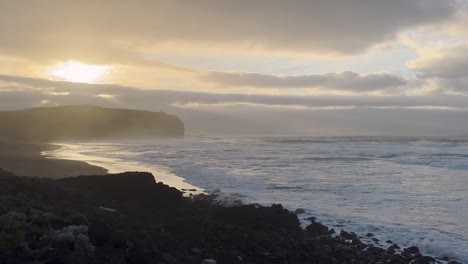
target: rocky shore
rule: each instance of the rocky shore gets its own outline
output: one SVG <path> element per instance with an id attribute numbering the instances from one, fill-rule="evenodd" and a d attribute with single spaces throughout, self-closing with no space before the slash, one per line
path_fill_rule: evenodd
<path id="1" fill-rule="evenodd" d="M 296 214 L 285 209 L 280 204 L 267 207 L 256 205 L 242 205 L 227 207 L 217 203 L 213 197 L 208 195 L 184 197 L 181 191 L 155 181 L 152 174 L 140 172 L 131 172 L 98 176 L 82 176 L 55 180 L 35 177 L 18 177 L 10 173 L 0 170 L 0 263 L 164 263 L 168 264 L 257 263 L 299 264 L 304 263 L 458 263 L 442 257 L 438 259 L 421 255 L 417 247 L 401 248 L 388 240 L 386 249 L 363 243 L 356 234 L 342 231 L 338 234 L 311 218 L 311 224 L 302 230 Z"/>

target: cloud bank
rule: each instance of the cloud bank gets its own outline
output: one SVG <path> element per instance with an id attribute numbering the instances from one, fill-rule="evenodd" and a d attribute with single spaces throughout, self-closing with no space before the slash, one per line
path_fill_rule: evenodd
<path id="1" fill-rule="evenodd" d="M 36 106 L 45 100 L 49 103 L 64 104 L 102 104 L 127 107 L 155 110 L 166 107 L 187 107 L 199 108 L 205 106 L 240 105 L 247 105 L 275 107 L 308 108 L 382 108 L 425 108 L 463 110 L 468 109 L 468 101 L 466 96 L 442 94 L 415 96 L 354 96 L 332 95 L 311 96 L 299 95 L 274 95 L 258 94 L 254 95 L 235 93 L 214 93 L 185 91 L 151 90 L 116 85 L 75 83 L 69 82 L 61 82 L 17 76 L 0 75 L 0 90 L 2 94 L 0 102 L 3 106 L 9 102 L 17 108 L 26 107 L 34 100 Z"/>
<path id="2" fill-rule="evenodd" d="M 407 84 L 406 80 L 399 76 L 387 73 L 378 73 L 361 75 L 353 72 L 348 72 L 308 75 L 288 76 L 265 75 L 255 73 L 229 72 L 210 72 L 201 76 L 202 80 L 222 86 L 269 88 L 322 88 L 337 91 L 349 91 L 358 93 L 390 89 L 396 89 Z"/>
<path id="3" fill-rule="evenodd" d="M 0 51 L 5 55 L 41 60 L 80 58 L 91 62 L 134 63 L 144 63 L 143 55 L 154 46 L 165 45 L 179 46 L 186 49 L 199 46 L 206 50 L 218 45 L 236 47 L 246 50 L 252 49 L 277 50 L 312 53 L 355 54 L 373 45 L 392 38 L 399 31 L 425 24 L 435 23 L 449 19 L 455 12 L 455 2 L 450 0 L 390 0 L 320 0 L 316 1 L 298 0 L 289 1 L 273 0 L 255 0 L 241 2 L 222 0 L 180 1 L 158 0 L 118 1 L 104 1 L 44 0 L 40 1 L 16 0 L 0 2 Z"/>
<path id="4" fill-rule="evenodd" d="M 90 104 L 110 107 L 143 109 L 155 111 L 161 110 L 179 115 L 185 123 L 190 134 L 306 134 L 314 135 L 373 134 L 392 134 L 396 135 L 442 133 L 462 133 L 468 131 L 468 101 L 466 96 L 454 95 L 410 96 L 319 96 L 223 94 L 181 91 L 148 90 L 115 85 L 84 84 L 52 81 L 22 77 L 0 75 L 0 104 L 2 108 L 11 110 L 36 106 L 48 106 L 74 104 Z"/>

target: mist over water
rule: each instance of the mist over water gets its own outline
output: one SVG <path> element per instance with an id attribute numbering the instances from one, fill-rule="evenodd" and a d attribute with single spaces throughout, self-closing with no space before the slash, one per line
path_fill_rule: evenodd
<path id="1" fill-rule="evenodd" d="M 417 245 L 423 253 L 438 256 L 447 256 L 468 262 L 468 181 L 468 137 L 427 137 L 423 138 L 401 137 L 351 137 L 329 138 L 305 137 L 194 137 L 178 140 L 76 143 L 66 145 L 54 154 L 76 152 L 89 157 L 106 157 L 123 166 L 126 162 L 144 165 L 144 168 L 168 168 L 170 172 L 185 179 L 188 183 L 211 192 L 220 192 L 225 199 L 240 199 L 245 202 L 265 204 L 280 203 L 290 209 L 303 208 L 306 212 L 301 218 L 315 216 L 320 221 L 338 230 L 343 227 L 348 231 L 353 231 L 361 235 L 371 232 L 379 239 L 381 245 L 386 246 L 385 241 L 389 239 L 401 246 Z"/>

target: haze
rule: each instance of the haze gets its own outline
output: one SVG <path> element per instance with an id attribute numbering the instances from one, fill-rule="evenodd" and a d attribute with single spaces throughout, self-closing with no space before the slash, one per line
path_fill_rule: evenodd
<path id="1" fill-rule="evenodd" d="M 0 0 L 0 110 L 13 110 L 32 107 L 80 104 L 159 111 L 178 115 L 186 125 L 187 134 L 291 134 L 314 135 L 411 135 L 468 134 L 468 1 L 462 0 L 352 0 L 282 1 L 278 0 L 226 1 L 221 0 L 177 1 L 152 0 L 126 1 L 17 0 L 13 1 Z"/>

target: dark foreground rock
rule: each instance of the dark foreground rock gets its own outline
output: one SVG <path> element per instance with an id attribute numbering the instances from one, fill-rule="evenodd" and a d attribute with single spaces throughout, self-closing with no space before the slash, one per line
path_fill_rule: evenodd
<path id="1" fill-rule="evenodd" d="M 86 176 L 56 180 L 19 177 L 0 171 L 0 263 L 152 263 L 183 264 L 242 263 L 424 263 L 435 263 L 435 259 L 422 256 L 414 246 L 397 254 L 394 247 L 390 250 L 364 244 L 352 233 L 343 232 L 336 236 L 324 226 L 311 219 L 311 225 L 304 230 L 300 228 L 297 216 L 278 205 L 267 207 L 255 205 L 246 205 L 227 207 L 217 204 L 211 196 L 183 197 L 181 192 L 155 181 L 151 174 L 134 172 L 101 176 Z"/>

